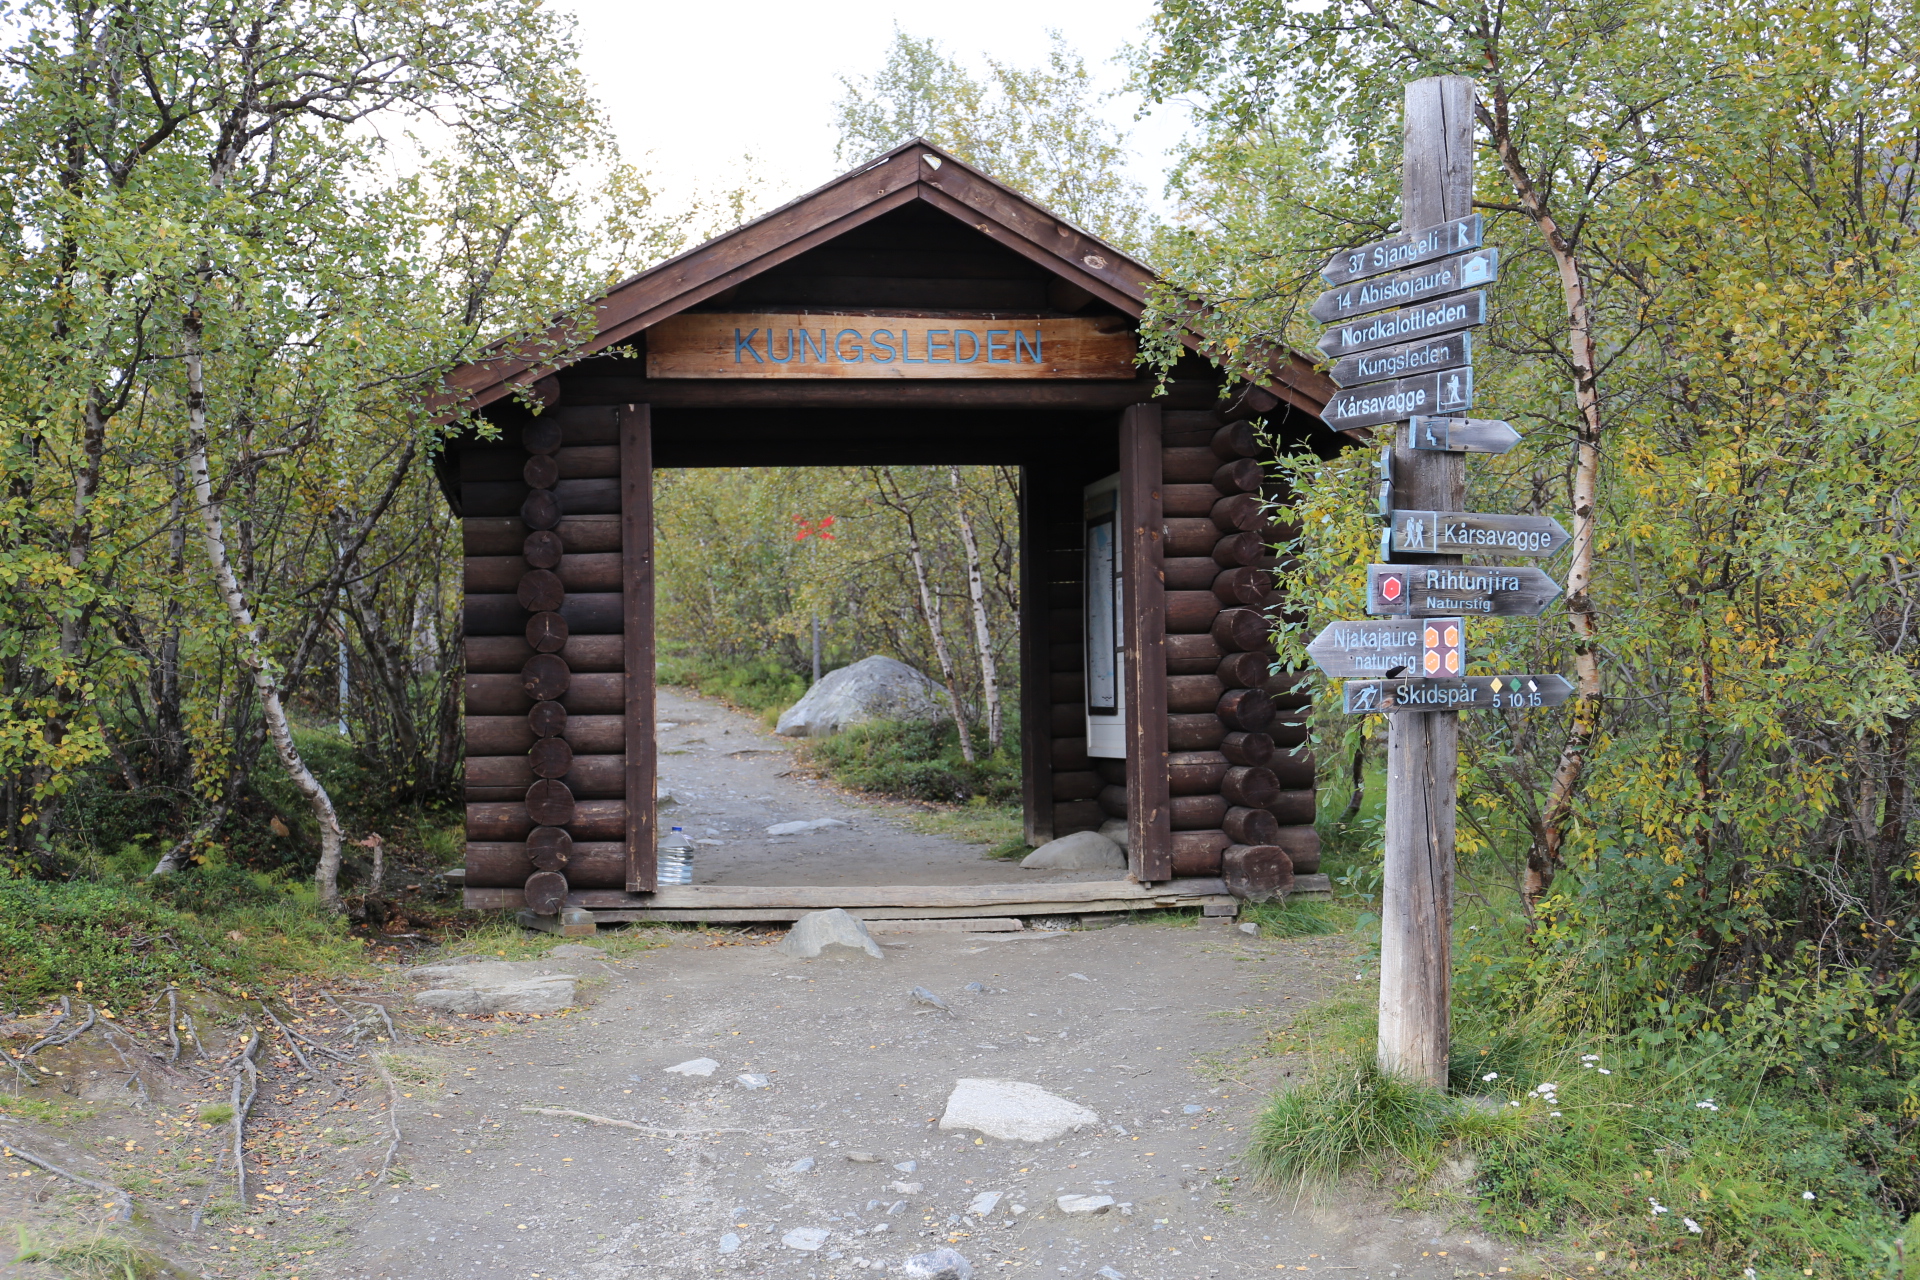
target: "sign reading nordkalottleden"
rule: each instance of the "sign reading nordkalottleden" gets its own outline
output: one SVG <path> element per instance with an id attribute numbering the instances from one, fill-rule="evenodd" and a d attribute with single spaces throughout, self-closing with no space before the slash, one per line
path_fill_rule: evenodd
<path id="1" fill-rule="evenodd" d="M 923 317 L 804 313 L 680 313 L 646 330 L 648 378 L 847 378 L 934 379 L 1027 378 L 1131 379 L 1136 373 L 1137 344 L 1133 322 L 1122 317 L 990 318 Z"/>

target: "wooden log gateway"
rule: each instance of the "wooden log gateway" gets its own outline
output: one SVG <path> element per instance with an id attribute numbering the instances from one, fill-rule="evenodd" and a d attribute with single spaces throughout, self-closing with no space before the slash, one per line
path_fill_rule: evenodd
<path id="1" fill-rule="evenodd" d="M 658 888 L 653 494 L 654 468 L 987 464 L 1019 468 L 1020 736 L 1026 837 L 1032 843 L 1122 819 L 1135 885 L 1199 876 L 1252 898 L 1283 891 L 1288 876 L 1318 862 L 1305 714 L 1312 688 L 1273 666 L 1270 627 L 1286 565 L 1276 559 L 1271 450 L 1330 452 L 1341 444 L 1317 418 L 1334 388 L 1306 359 L 1277 352 L 1263 386 L 1222 387 L 1222 373 L 1196 353 L 1181 358 L 1164 381 L 1132 364 L 1133 329 L 1146 309 L 1153 273 L 952 157 L 914 140 L 786 207 L 615 286 L 591 306 L 587 324 L 496 347 L 449 376 L 447 414 L 478 412 L 495 430 L 456 435 L 435 469 L 462 521 L 469 882 L 476 904 L 636 909 Z M 1118 473 L 1125 760 L 1088 755 L 1084 489 Z"/>

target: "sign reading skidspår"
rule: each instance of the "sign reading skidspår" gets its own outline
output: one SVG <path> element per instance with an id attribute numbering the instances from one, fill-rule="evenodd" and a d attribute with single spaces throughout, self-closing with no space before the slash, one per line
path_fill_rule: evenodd
<path id="1" fill-rule="evenodd" d="M 1489 709 L 1516 710 L 1563 705 L 1574 690 L 1570 682 L 1557 674 L 1521 674 L 1453 679 L 1348 680 L 1342 688 L 1342 710 L 1347 713 L 1364 714 L 1394 711 L 1427 711 Z"/>

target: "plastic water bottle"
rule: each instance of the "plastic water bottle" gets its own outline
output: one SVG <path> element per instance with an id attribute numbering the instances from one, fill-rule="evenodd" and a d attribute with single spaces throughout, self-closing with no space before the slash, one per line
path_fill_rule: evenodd
<path id="1" fill-rule="evenodd" d="M 669 835 L 658 843 L 657 850 L 657 882 L 662 885 L 692 884 L 692 861 L 694 849 L 692 841 L 686 836 L 682 827 L 676 825 L 672 827 Z"/>

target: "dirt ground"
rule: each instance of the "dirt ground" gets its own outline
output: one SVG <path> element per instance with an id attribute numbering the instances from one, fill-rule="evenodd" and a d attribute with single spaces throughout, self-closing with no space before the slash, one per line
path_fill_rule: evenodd
<path id="1" fill-rule="evenodd" d="M 425 984 L 394 963 L 373 983 L 298 986 L 190 1005 L 173 1064 L 164 1003 L 120 1012 L 110 1042 L 99 1031 L 31 1058 L 42 1085 L 0 1110 L 0 1141 L 135 1194 L 136 1222 L 110 1227 L 101 1195 L 0 1158 L 0 1278 L 124 1274 L 114 1240 L 134 1240 L 172 1276 L 405 1280 L 612 1280 L 746 1275 L 818 1280 L 899 1272 L 905 1258 L 945 1244 L 969 1259 L 974 1274 L 1166 1280 L 1288 1272 L 1362 1278 L 1492 1276 L 1531 1269 L 1443 1217 L 1405 1213 L 1361 1192 L 1316 1202 L 1257 1186 L 1240 1158 L 1259 1107 L 1300 1063 L 1269 1051 L 1272 1034 L 1318 1000 L 1373 990 L 1368 965 L 1349 937 L 1265 939 L 1192 918 L 1018 934 L 880 933 L 885 958 L 794 960 L 775 949 L 779 926 L 603 934 L 604 958 L 538 959 L 555 940 L 540 935 L 521 971 L 577 974 L 576 1006 L 559 1014 L 440 1017 L 409 1005 Z M 791 775 L 788 751 L 751 719 L 672 690 L 662 698 L 664 782 L 678 800 L 667 812 L 700 840 L 701 883 L 1001 883 L 1030 873 L 982 858 L 982 847 L 906 831 L 897 808 L 854 804 L 827 785 Z M 1028 1146 L 937 1128 L 949 1094 L 964 1077 L 1023 1081 L 1093 1109 L 1099 1121 L 1054 1142 Z M 229 1104 L 249 1029 L 261 1026 L 259 1092 L 246 1129 L 247 1197 L 235 1199 Z M 17 1055 L 49 1025 L 45 1013 L 0 1024 L 0 1039 Z M 785 842 L 764 827 L 823 816 L 850 824 Z M 1069 1216 L 1055 1202 L 1065 1195 L 1113 1196 L 1104 1213 Z M 304 1063 L 259 1011 L 263 996 L 306 1046 Z M 719 1065 L 704 1079 L 664 1070 L 702 1056 Z M 915 1000 L 915 986 L 936 993 L 948 1011 Z M 576 1111 L 638 1128 L 539 1113 Z"/>
<path id="2" fill-rule="evenodd" d="M 1114 879 L 1114 871 L 1024 871 L 1015 863 L 983 859 L 980 846 L 913 831 L 899 823 L 900 807 L 858 803 L 832 786 L 793 771 L 793 740 L 776 737 L 755 718 L 678 688 L 664 687 L 659 694 L 660 783 L 676 802 L 661 811 L 663 826 L 680 825 L 700 844 L 695 859 L 695 883 L 746 885 L 852 885 L 1032 883 Z M 791 835 L 767 835 L 770 825 L 830 819 L 847 824 Z"/>
<path id="3" fill-rule="evenodd" d="M 1262 941 L 1216 925 L 1135 924 L 1041 938 L 919 934 L 887 937 L 886 958 L 791 960 L 768 944 L 775 935 L 675 933 L 670 944 L 623 960 L 574 962 L 588 1007 L 556 1018 L 478 1020 L 399 1046 L 407 1072 L 398 1163 L 406 1181 L 361 1193 L 384 1145 L 378 1091 L 365 1094 L 365 1142 L 279 1161 L 258 1176 L 273 1202 L 187 1231 L 185 1205 L 147 1232 L 184 1275 L 430 1278 L 494 1275 L 571 1280 L 745 1274 L 817 1279 L 861 1275 L 945 1243 L 969 1258 L 975 1271 L 1158 1280 L 1294 1271 L 1371 1277 L 1497 1275 L 1508 1254 L 1441 1221 L 1396 1213 L 1371 1202 L 1309 1204 L 1253 1185 L 1239 1158 L 1260 1103 L 1297 1063 L 1262 1053 L 1267 1032 L 1355 976 L 1349 943 L 1336 937 Z M 937 1130 L 947 1096 L 959 1077 L 1024 1080 L 1093 1109 L 1100 1123 L 1039 1147 Z M 88 1147 L 118 1156 L 122 1132 L 148 1134 L 124 1087 L 105 1115 L 62 1134 L 50 1157 L 99 1176 Z M 34 1228 L 71 1189 L 44 1178 L 0 1182 L 0 1218 Z M 1093 1218 L 1062 1215 L 1056 1196 L 1106 1194 L 1119 1203 Z M 570 1110 L 637 1123 L 662 1136 L 531 1113 L 531 1107 Z M 672 1075 L 663 1069 L 702 1056 L 720 1063 L 710 1079 Z M 830 1233 L 816 1251 L 793 1249 L 782 1238 L 803 1226 Z M 913 1001 L 915 985 L 944 997 L 953 1017 Z M 62 1274 L 33 1262 L 0 1267 L 6 1277 Z M 985 1218 L 967 1212 L 976 1195 L 1003 1194 Z M 35 1141 L 24 1125 L 5 1126 L 15 1142 Z"/>

